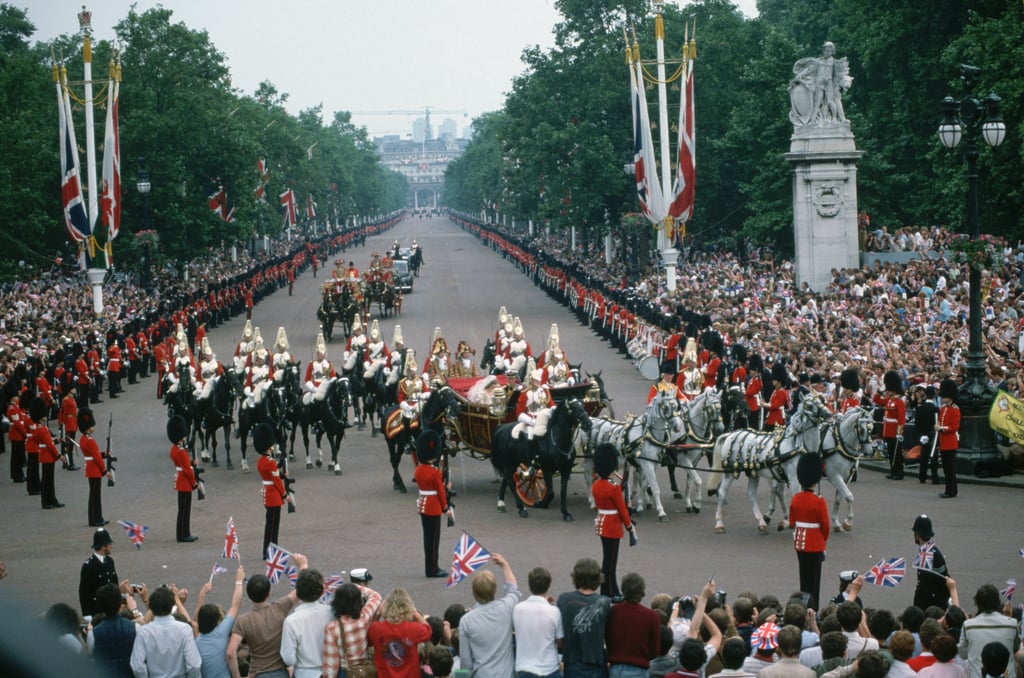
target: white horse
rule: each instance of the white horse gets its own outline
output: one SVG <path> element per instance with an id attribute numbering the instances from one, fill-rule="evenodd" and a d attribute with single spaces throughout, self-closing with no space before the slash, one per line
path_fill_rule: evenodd
<path id="1" fill-rule="evenodd" d="M 646 492 L 653 500 L 661 521 L 664 515 L 656 473 L 659 466 L 668 465 L 670 480 L 674 480 L 674 469 L 683 469 L 686 479 L 685 493 L 681 496 L 677 493 L 676 498 L 685 498 L 686 513 L 700 513 L 701 506 L 702 479 L 696 468 L 704 452 L 712 448 L 715 438 L 724 432 L 722 417 L 721 396 L 717 391 L 707 390 L 692 400 L 686 401 L 676 401 L 683 428 L 682 435 L 667 446 L 659 447 L 654 458 L 644 455 L 638 458 L 640 474 Z"/>
<path id="2" fill-rule="evenodd" d="M 855 407 L 842 414 L 833 421 L 821 424 L 821 455 L 824 461 L 824 475 L 832 484 L 836 490 L 832 516 L 835 529 L 842 531 L 852 531 L 854 514 L 853 506 L 854 498 L 848 484 L 856 472 L 861 458 L 870 456 L 873 452 L 871 443 L 874 423 L 871 411 L 859 407 Z M 848 511 L 845 521 L 840 522 L 839 510 L 841 499 L 846 499 Z"/>
<path id="3" fill-rule="evenodd" d="M 831 417 L 831 413 L 818 397 L 806 397 L 801 402 L 785 429 L 763 433 L 750 430 L 734 431 L 719 437 L 715 444 L 708 495 L 718 497 L 715 519 L 715 532 L 725 533 L 722 514 L 729 487 L 742 473 L 748 476 L 747 494 L 760 532 L 767 532 L 773 511 L 775 497 L 780 501 L 784 515 L 788 512 L 783 492 L 784 484 L 788 483 L 794 493 L 800 490 L 796 476 L 798 457 L 805 452 L 818 452 L 821 444 L 819 424 Z M 756 500 L 760 476 L 773 480 L 773 502 L 768 514 L 763 515 Z"/>
<path id="4" fill-rule="evenodd" d="M 591 430 L 588 435 L 577 430 L 576 446 L 577 454 L 585 459 L 585 476 L 590 480 L 593 454 L 598 444 L 609 443 L 615 446 L 621 459 L 634 467 L 638 458 L 644 457 L 657 458 L 659 448 L 672 444 L 683 435 L 685 428 L 672 395 L 660 394 L 653 399 L 640 417 L 628 413 L 625 420 L 617 420 L 600 417 L 591 417 Z M 638 474 L 633 472 L 629 489 L 634 497 L 639 487 L 634 480 Z M 642 511 L 643 500 L 634 500 L 634 511 Z M 667 520 L 659 501 L 660 516 L 662 520 Z M 593 509 L 593 500 L 591 495 L 590 503 Z"/>

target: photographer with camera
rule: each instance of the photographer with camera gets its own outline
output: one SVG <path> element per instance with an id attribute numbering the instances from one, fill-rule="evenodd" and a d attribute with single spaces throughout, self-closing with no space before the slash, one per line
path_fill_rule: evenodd
<path id="1" fill-rule="evenodd" d="M 169 455 L 175 467 L 175 487 L 178 497 L 178 506 L 176 526 L 176 538 L 179 543 L 188 543 L 197 541 L 198 537 L 191 535 L 190 528 L 190 518 L 192 498 L 192 492 L 199 487 L 189 454 L 184 445 L 188 432 L 188 425 L 185 419 L 179 415 L 175 415 L 167 422 L 167 434 L 172 445 Z"/>

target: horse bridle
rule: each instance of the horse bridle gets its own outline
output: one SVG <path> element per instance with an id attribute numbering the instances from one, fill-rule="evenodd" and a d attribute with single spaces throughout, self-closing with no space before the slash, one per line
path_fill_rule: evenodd
<path id="1" fill-rule="evenodd" d="M 851 452 L 842 435 L 841 426 L 844 419 L 836 419 L 822 432 L 822 443 L 824 443 L 824 436 L 831 432 L 836 441 L 836 449 L 842 457 L 850 461 L 858 461 L 862 456 L 859 451 L 860 447 L 869 442 L 871 438 L 873 423 L 865 411 L 861 410 L 855 418 L 854 429 L 857 435 L 857 440 L 860 446 L 856 452 Z M 872 424 L 864 424 L 870 420 Z"/>
<path id="2" fill-rule="evenodd" d="M 685 437 L 694 439 L 699 445 L 709 445 L 714 437 L 714 423 L 715 419 L 720 419 L 721 406 L 720 402 L 715 402 L 708 394 L 702 394 L 704 401 L 700 408 L 707 418 L 706 426 L 707 432 L 706 437 L 698 434 L 692 422 L 690 414 L 689 408 L 685 408 L 682 419 L 685 427 L 684 434 Z M 715 416 L 716 411 L 719 413 Z"/>

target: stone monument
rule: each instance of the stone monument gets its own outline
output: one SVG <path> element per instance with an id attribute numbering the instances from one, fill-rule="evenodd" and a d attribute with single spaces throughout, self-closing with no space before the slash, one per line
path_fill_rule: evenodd
<path id="1" fill-rule="evenodd" d="M 856 169 L 856 162 L 864 153 L 856 149 L 853 135 L 843 109 L 842 94 L 852 85 L 847 58 L 835 58 L 835 46 L 829 41 L 823 45 L 821 56 L 800 59 L 793 65 L 794 76 L 789 85 L 791 104 L 790 119 L 794 126 L 790 150 L 786 157 L 793 166 L 793 208 L 795 233 L 796 283 L 807 282 L 812 290 L 819 293 L 825 290 L 831 278 L 832 268 L 859 268 Z"/>

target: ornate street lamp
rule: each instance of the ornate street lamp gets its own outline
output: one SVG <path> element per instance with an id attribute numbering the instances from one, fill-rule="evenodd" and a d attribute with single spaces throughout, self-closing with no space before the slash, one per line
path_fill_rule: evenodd
<path id="1" fill-rule="evenodd" d="M 144 227 L 147 231 L 151 228 L 150 219 L 149 193 L 152 187 L 144 158 L 139 158 L 139 168 L 136 188 L 144 200 Z M 150 247 L 148 243 L 144 246 L 140 284 L 147 293 L 152 293 L 151 266 L 151 258 Z"/>
<path id="2" fill-rule="evenodd" d="M 995 394 L 986 377 L 986 359 L 982 348 L 981 271 L 975 265 L 969 264 L 969 342 L 967 364 L 967 377 L 960 389 L 959 405 L 961 409 L 960 445 L 957 456 L 957 469 L 983 477 L 1005 473 L 1008 465 L 996 449 L 994 435 L 989 422 L 989 411 Z M 1001 99 L 992 93 L 981 101 L 972 94 L 980 75 L 980 68 L 962 64 L 960 73 L 966 95 L 960 101 L 948 96 L 942 102 L 943 119 L 937 134 L 945 148 L 954 148 L 966 137 L 967 185 L 967 219 L 970 241 L 979 240 L 978 180 L 979 132 L 989 146 L 998 147 L 1005 138 L 1006 128 L 1000 113 Z"/>

